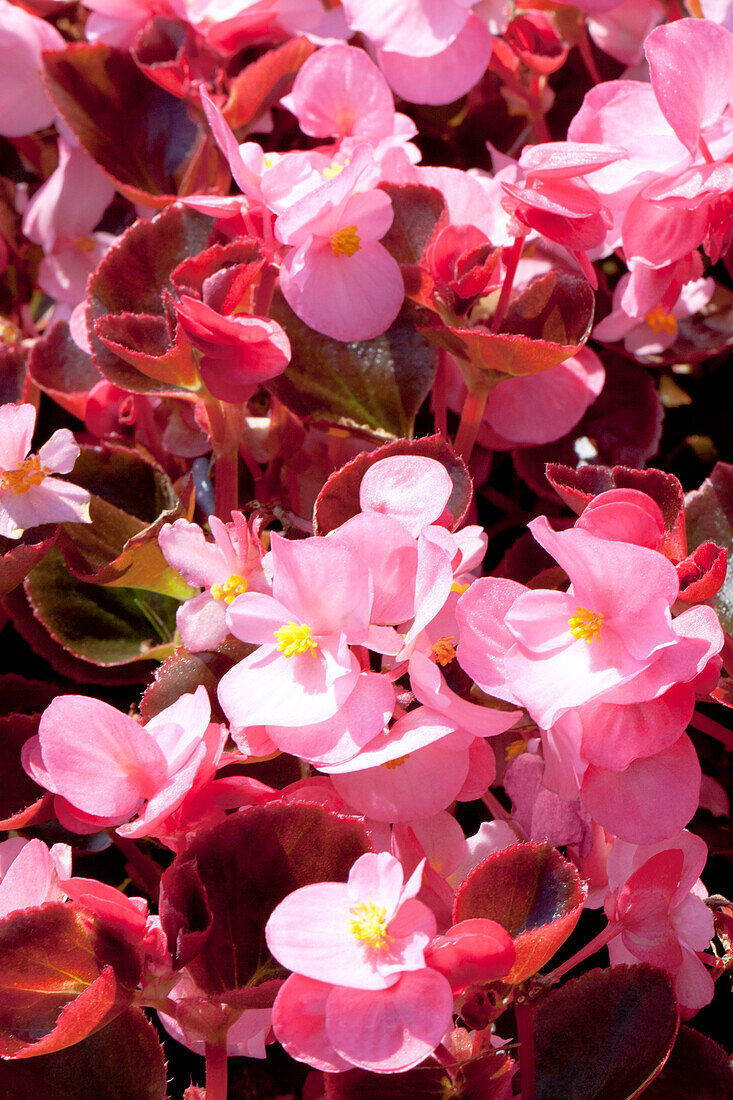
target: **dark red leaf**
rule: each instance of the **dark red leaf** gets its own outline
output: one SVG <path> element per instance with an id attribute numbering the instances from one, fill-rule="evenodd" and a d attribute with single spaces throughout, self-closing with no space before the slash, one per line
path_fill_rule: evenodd
<path id="1" fill-rule="evenodd" d="M 517 984 L 538 971 L 555 953 L 572 932 L 582 912 L 586 893 L 575 866 L 546 843 L 528 843 L 515 845 L 489 856 L 476 867 L 458 889 L 454 906 L 453 919 L 454 923 L 477 917 L 487 918 L 498 922 L 515 938 L 516 962 L 504 980 L 510 984 Z"/>
<path id="2" fill-rule="evenodd" d="M 264 112 L 278 103 L 281 98 L 289 93 L 298 71 L 315 50 L 315 46 L 304 37 L 297 37 L 275 49 L 269 51 L 245 68 L 231 81 L 229 98 L 223 110 L 224 117 L 242 141 L 253 124 Z"/>
<path id="3" fill-rule="evenodd" d="M 28 348 L 19 344 L 15 344 L 0 342 L 0 404 L 11 403 L 18 403 L 23 400 L 28 358 Z"/>
<path id="4" fill-rule="evenodd" d="M 13 540 L 0 536 L 0 599 L 4 597 L 26 578 L 30 572 L 41 560 L 54 544 L 56 537 L 56 527 L 50 527 L 51 533 L 48 537 L 38 540 L 39 531 L 49 532 L 49 524 L 41 528 L 32 528 L 22 536 L 20 540 Z"/>
<path id="5" fill-rule="evenodd" d="M 368 453 L 363 453 L 329 476 L 316 501 L 314 512 L 314 526 L 317 534 L 324 535 L 360 512 L 359 489 L 364 474 L 374 463 L 384 458 L 400 455 L 417 455 L 431 458 L 441 463 L 449 474 L 453 483 L 453 490 L 448 502 L 447 507 L 453 517 L 453 530 L 457 529 L 465 516 L 472 498 L 472 483 L 464 462 L 441 436 L 436 435 L 413 440 L 397 440 Z"/>
<path id="6" fill-rule="evenodd" d="M 436 231 L 443 227 L 447 220 L 447 207 L 444 197 L 438 189 L 418 184 L 381 184 L 381 189 L 388 194 L 392 202 L 394 217 L 391 227 L 381 242 L 401 265 L 418 265 L 428 243 Z"/>
<path id="7" fill-rule="evenodd" d="M 733 551 L 733 465 L 718 461 L 710 475 L 698 489 L 687 495 L 686 504 L 687 535 L 690 548 L 694 550 L 706 542 L 712 542 L 728 551 Z M 716 611 L 726 632 L 733 633 L 733 571 L 728 569 L 725 580 L 712 601 L 712 605 Z"/>
<path id="8" fill-rule="evenodd" d="M 447 1095 L 452 1097 L 464 1095 L 451 1092 L 452 1081 L 447 1072 L 441 1068 L 424 1066 L 401 1073 L 391 1074 L 376 1074 L 360 1069 L 350 1070 L 342 1073 L 325 1075 L 325 1100 L 373 1100 L 377 1097 L 381 1100 L 442 1100 Z"/>
<path id="9" fill-rule="evenodd" d="M 208 692 L 212 708 L 212 721 L 227 722 L 218 702 L 217 691 L 219 680 L 238 661 L 249 655 L 254 648 L 231 637 L 215 651 L 190 652 L 184 647 L 180 647 L 155 670 L 154 678 L 143 695 L 140 708 L 143 719 L 147 721 L 162 710 L 171 705 L 183 694 L 193 693 L 198 686 L 204 686 Z"/>
<path id="10" fill-rule="evenodd" d="M 716 1043 L 689 1027 L 682 1025 L 671 1054 L 661 1073 L 644 1093 L 645 1100 L 733 1100 L 733 1073 L 728 1056 Z"/>
<path id="11" fill-rule="evenodd" d="M 271 804 L 236 813 L 222 823 L 199 834 L 177 857 L 162 879 L 160 918 L 172 948 L 191 943 L 185 938 L 204 929 L 203 897 L 211 914 L 211 927 L 197 955 L 187 964 L 195 982 L 205 992 L 220 993 L 285 975 L 266 949 L 263 929 L 273 909 L 283 898 L 301 886 L 322 881 L 345 881 L 355 860 L 370 847 L 359 820 L 334 814 L 316 806 Z"/>
<path id="12" fill-rule="evenodd" d="M 26 741 L 38 731 L 39 715 L 14 713 L 0 718 L 0 772 L 2 779 L 0 786 L 0 829 L 8 830 L 22 827 L 30 822 L 44 819 L 41 802 L 49 817 L 53 816 L 52 807 L 45 791 L 28 776 L 20 762 L 21 750 Z M 46 700 L 42 690 L 35 705 L 41 710 Z"/>
<path id="13" fill-rule="evenodd" d="M 2 1081 L 2 1094 L 5 1100 L 32 1100 L 35 1096 L 47 1100 L 166 1100 L 166 1076 L 163 1052 L 155 1028 L 147 1019 L 142 1009 L 130 1008 L 105 1027 L 72 1046 L 53 1053 L 3 1064 L 0 1074 Z"/>
<path id="14" fill-rule="evenodd" d="M 536 1100 L 634 1100 L 660 1071 L 672 1048 L 679 1025 L 678 1009 L 669 978 L 664 972 L 646 965 L 614 967 L 608 970 L 594 970 L 551 994 L 538 1008 L 535 1017 Z"/>
<path id="15" fill-rule="evenodd" d="M 79 348 L 70 337 L 68 322 L 58 320 L 33 346 L 28 362 L 29 374 L 35 384 L 63 408 L 80 419 L 84 418 L 89 392 L 101 379 L 101 375 L 90 356 Z"/>
<path id="16" fill-rule="evenodd" d="M 62 50 L 43 53 L 46 84 L 50 96 L 57 109 L 91 157 L 109 176 L 126 198 L 158 207 L 164 207 L 178 195 L 188 158 L 197 142 L 200 131 L 190 117 L 185 103 L 148 80 L 139 69 L 128 52 L 98 43 L 72 43 Z"/>

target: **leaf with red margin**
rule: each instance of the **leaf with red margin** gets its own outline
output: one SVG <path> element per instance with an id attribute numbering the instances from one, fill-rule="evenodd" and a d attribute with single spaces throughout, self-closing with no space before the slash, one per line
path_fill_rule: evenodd
<path id="1" fill-rule="evenodd" d="M 171 343 L 171 337 L 166 319 L 156 315 L 125 313 L 97 318 L 94 324 L 94 332 L 107 349 L 130 367 L 154 383 L 162 385 L 170 392 L 180 389 L 196 391 L 200 386 L 200 379 L 189 340 L 180 325 L 176 328 L 175 340 Z"/>
<path id="2" fill-rule="evenodd" d="M 402 438 L 412 436 L 416 415 L 432 387 L 437 365 L 437 351 L 416 331 L 409 302 L 385 334 L 370 340 L 344 343 L 318 333 L 298 319 L 276 289 L 269 314 L 285 329 L 291 344 L 292 358 L 286 372 L 267 382 L 266 387 L 297 415 L 311 420 L 362 428 L 382 437 Z"/>
<path id="3" fill-rule="evenodd" d="M 576 469 L 592 453 L 593 465 L 641 467 L 657 450 L 661 434 L 663 411 L 652 377 L 641 367 L 620 357 L 608 355 L 604 360 L 606 379 L 602 392 L 573 430 L 561 439 L 551 443 L 514 450 L 513 455 L 516 470 L 526 483 L 542 497 L 554 500 L 555 495 L 545 476 L 545 465 L 559 463 Z"/>
<path id="4" fill-rule="evenodd" d="M 684 495 L 681 483 L 675 475 L 654 468 L 639 470 L 624 466 L 582 466 L 577 469 L 557 463 L 546 463 L 546 479 L 567 506 L 580 515 L 593 497 L 612 489 L 633 489 L 644 493 L 652 498 L 659 506 L 663 517 L 666 533 L 664 552 L 672 559 L 684 558 L 686 554 Z"/>
<path id="5" fill-rule="evenodd" d="M 54 547 L 24 581 L 24 588 L 34 615 L 44 626 L 52 639 L 73 656 L 102 667 L 107 667 L 162 659 L 171 653 L 175 631 L 175 615 L 179 601 L 168 596 L 136 589 L 85 583 L 72 575 L 58 549 Z M 143 679 L 149 671 L 147 666 L 134 679 Z M 42 647 L 36 651 L 45 655 Z"/>
<path id="6" fill-rule="evenodd" d="M 74 469 L 74 482 L 91 492 L 91 524 L 64 523 L 59 532 L 58 543 L 70 572 L 79 580 L 89 583 L 147 590 L 180 599 L 188 598 L 194 591 L 165 560 L 158 542 L 158 534 L 163 525 L 179 518 L 191 519 L 194 505 L 192 485 L 190 481 L 180 499 L 163 469 L 139 453 L 120 446 L 104 445 L 100 447 L 83 447 Z"/>
<path id="7" fill-rule="evenodd" d="M 140 977 L 140 960 L 131 947 L 114 935 L 108 926 L 74 904 L 51 903 L 40 907 L 17 911 L 0 922 L 0 1055 L 5 1058 L 21 1058 L 54 1052 L 75 1044 L 111 1020 L 128 1006 Z"/>
<path id="8" fill-rule="evenodd" d="M 710 540 L 730 553 L 733 552 L 733 464 L 718 462 L 710 475 L 697 490 L 686 495 L 685 502 L 688 542 L 692 550 Z M 733 633 L 733 570 L 729 566 L 725 580 L 713 599 L 711 604 L 718 615 L 724 630 L 728 633 Z"/>
<path id="9" fill-rule="evenodd" d="M 129 228 L 110 249 L 89 281 L 88 287 L 86 321 L 94 360 L 104 376 L 124 389 L 140 393 L 176 393 L 176 386 L 146 374 L 119 355 L 101 339 L 96 330 L 96 324 L 105 318 L 107 338 L 112 344 L 120 343 L 122 319 L 125 315 L 159 317 L 158 327 L 166 321 L 165 295 L 173 292 L 170 275 L 181 262 L 207 248 L 214 222 L 211 218 L 176 204 L 149 221 L 139 221 Z M 141 348 L 127 343 L 127 350 L 140 352 Z M 155 370 L 155 355 L 150 355 L 150 369 Z M 159 342 L 151 349 L 159 354 L 162 346 Z M 166 368 L 172 364 L 166 359 Z"/>
<path id="10" fill-rule="evenodd" d="M 589 1100 L 635 1100 L 660 1071 L 672 1049 L 679 1027 L 679 1013 L 669 977 L 662 971 L 645 964 L 634 966 L 619 966 L 606 970 L 594 970 L 552 992 L 535 1013 L 536 1100 Z"/>
<path id="11" fill-rule="evenodd" d="M 452 530 L 457 530 L 464 518 L 470 505 L 473 493 L 472 482 L 466 466 L 462 459 L 439 434 L 414 440 L 397 440 L 368 453 L 362 453 L 329 476 L 316 501 L 314 509 L 314 527 L 316 535 L 325 535 L 360 512 L 359 491 L 363 476 L 370 467 L 384 458 L 402 455 L 417 455 L 430 458 L 441 463 L 447 471 L 453 483 L 453 490 L 446 506 L 453 517 Z"/>
<path id="12" fill-rule="evenodd" d="M 19 586 L 4 599 L 4 608 L 10 617 L 16 631 L 30 646 L 37 657 L 48 662 L 59 675 L 81 683 L 113 685 L 136 684 L 149 678 L 157 664 L 155 660 L 140 660 L 130 664 L 105 667 L 95 665 L 75 656 L 53 637 L 36 613 L 27 596 L 24 586 Z M 67 579 L 70 575 L 64 566 L 64 574 Z"/>
<path id="13" fill-rule="evenodd" d="M 377 1096 L 382 1100 L 445 1100 L 446 1096 L 453 1100 L 509 1100 L 511 1093 L 511 1081 L 513 1062 L 504 1052 L 490 1051 L 482 1056 L 447 1069 L 427 1064 L 406 1072 L 388 1075 L 371 1073 L 360 1069 L 325 1075 L 325 1100 L 373 1100 Z"/>
<path id="14" fill-rule="evenodd" d="M 43 55 L 45 81 L 50 98 L 85 150 L 130 201 L 161 208 L 175 200 L 185 174 L 188 160 L 197 142 L 200 130 L 191 119 L 185 103 L 146 78 L 127 51 L 98 43 L 72 43 L 60 51 L 45 51 Z"/>
<path id="15" fill-rule="evenodd" d="M 49 1100 L 122 1100 L 166 1100 L 166 1076 L 163 1050 L 154 1026 L 140 1008 L 131 1008 L 122 1013 L 108 1025 L 73 1046 L 57 1052 L 19 1061 L 5 1062 L 1 1071 L 4 1100 L 28 1100 L 34 1096 Z"/>
<path id="16" fill-rule="evenodd" d="M 588 338 L 593 323 L 594 295 L 585 279 L 563 271 L 552 271 L 531 282 L 510 304 L 498 333 L 491 333 L 487 327 L 470 328 L 441 321 L 436 314 L 431 315 L 425 311 L 421 314 L 419 328 L 434 342 L 456 357 L 471 390 L 483 385 L 490 371 L 513 376 L 533 374 L 557 365 L 575 354 Z"/>
<path id="17" fill-rule="evenodd" d="M 266 53 L 245 68 L 231 81 L 228 101 L 223 109 L 223 114 L 230 127 L 237 132 L 238 141 L 243 141 L 252 126 L 263 113 L 278 103 L 281 98 L 290 92 L 297 73 L 317 47 L 303 36 L 289 40 L 283 45 Z"/>
<path id="18" fill-rule="evenodd" d="M 42 391 L 50 396 L 54 401 L 73 415 L 83 420 L 85 415 L 89 392 L 102 378 L 90 355 L 79 348 L 70 336 L 69 327 L 67 321 L 58 321 L 34 344 L 29 357 L 28 368 L 31 379 Z"/>
<path id="19" fill-rule="evenodd" d="M 23 534 L 20 540 L 12 540 L 0 535 L 0 599 L 2 599 L 27 577 L 30 572 L 47 553 L 56 540 L 57 529 L 45 524 L 43 528 L 33 528 Z M 37 542 L 39 531 L 49 532 L 49 528 L 53 533 Z"/>
<path id="20" fill-rule="evenodd" d="M 498 921 L 515 940 L 516 963 L 503 981 L 514 986 L 534 974 L 548 961 L 571 934 L 582 912 L 587 892 L 575 866 L 547 843 L 515 844 L 486 858 L 471 872 L 457 890 L 453 913 L 454 924 L 476 916 Z"/>
<path id="21" fill-rule="evenodd" d="M 438 189 L 418 184 L 405 184 L 401 185 L 382 183 L 379 187 L 390 196 L 394 213 L 392 224 L 381 242 L 401 266 L 407 295 L 426 304 L 426 289 L 423 285 L 424 281 L 432 283 L 426 272 L 420 269 L 420 262 L 429 241 L 448 222 L 447 207 L 444 196 Z"/>
<path id="22" fill-rule="evenodd" d="M 722 1048 L 708 1038 L 691 1028 L 682 1025 L 671 1054 L 661 1073 L 643 1094 L 647 1100 L 733 1100 L 733 1071 L 728 1057 Z"/>
<path id="23" fill-rule="evenodd" d="M 28 348 L 19 344 L 0 343 L 0 404 L 20 403 L 23 399 L 27 368 Z"/>
<path id="24" fill-rule="evenodd" d="M 0 831 L 21 828 L 32 822 L 53 818 L 53 796 L 48 794 L 27 775 L 20 762 L 21 749 L 27 740 L 38 733 L 39 714 L 15 714 L 0 716 L 0 773 L 2 780 L 0 787 Z M 39 711 L 45 702 L 42 693 L 37 704 Z"/>
<path id="25" fill-rule="evenodd" d="M 202 947 L 187 966 L 195 982 L 204 992 L 217 993 L 259 984 L 266 979 L 284 976 L 284 972 L 265 947 L 264 926 L 277 904 L 299 887 L 322 881 L 346 881 L 353 862 L 371 848 L 360 820 L 332 813 L 318 806 L 271 804 L 236 813 L 220 824 L 199 834 L 178 856 L 162 877 L 160 912 L 162 925 L 172 949 L 185 944 L 187 934 L 202 931 L 202 898 L 211 913 L 211 924 Z M 181 909 L 181 897 L 188 893 L 195 899 L 195 905 Z M 179 885 L 183 875 L 187 883 L 185 890 Z M 192 882 L 192 865 L 198 882 Z"/>

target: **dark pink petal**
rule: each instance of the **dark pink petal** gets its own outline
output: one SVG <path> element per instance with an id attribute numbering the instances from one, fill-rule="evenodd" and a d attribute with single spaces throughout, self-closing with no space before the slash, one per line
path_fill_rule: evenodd
<path id="1" fill-rule="evenodd" d="M 589 763 L 613 771 L 622 771 L 637 758 L 652 756 L 676 743 L 692 717 L 695 703 L 695 692 L 691 685 L 677 684 L 656 699 L 637 704 L 622 706 L 606 703 L 602 700 L 584 705 L 578 712 L 583 725 L 582 754 Z"/>
<path id="2" fill-rule="evenodd" d="M 378 53 L 379 63 L 390 85 L 397 95 L 413 103 L 439 105 L 451 102 L 467 93 L 482 77 L 490 61 L 492 37 L 487 25 L 484 21 L 471 13 L 455 39 L 439 53 L 433 56 L 414 56 L 381 48 Z"/>
<path id="3" fill-rule="evenodd" d="M 286 1051 L 294 1058 L 324 1072 L 338 1072 L 351 1068 L 351 1064 L 343 1059 L 335 1050 L 326 1033 L 325 1020 L 327 999 L 333 987 L 293 973 L 280 989 L 272 1009 L 272 1024 L 276 1037 Z"/>
<path id="4" fill-rule="evenodd" d="M 487 982 L 504 976 L 510 971 L 514 963 L 516 954 L 512 938 L 500 924 L 487 918 L 471 918 L 452 926 L 445 934 L 435 937 L 426 952 L 426 963 L 447 978 L 454 994 L 460 993 L 472 982 Z"/>

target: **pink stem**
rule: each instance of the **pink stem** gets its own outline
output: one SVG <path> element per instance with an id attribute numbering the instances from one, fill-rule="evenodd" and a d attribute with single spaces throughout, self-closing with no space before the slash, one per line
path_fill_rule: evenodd
<path id="1" fill-rule="evenodd" d="M 622 931 L 622 925 L 609 923 L 597 936 L 565 962 L 546 975 L 542 975 L 543 983 L 548 985 L 553 983 L 570 970 L 603 947 Z"/>
<path id="2" fill-rule="evenodd" d="M 239 501 L 238 468 L 239 453 L 238 448 L 240 434 L 239 427 L 241 411 L 238 407 L 211 398 L 206 401 L 207 411 L 215 461 L 214 473 L 215 489 L 215 514 L 225 523 L 231 521 L 231 512 L 237 509 Z"/>
<path id="3" fill-rule="evenodd" d="M 714 158 L 702 136 L 699 136 L 699 148 L 703 157 L 707 163 L 714 163 Z"/>
<path id="4" fill-rule="evenodd" d="M 263 268 L 259 286 L 257 290 L 254 308 L 255 315 L 261 317 L 269 316 L 269 312 L 277 277 L 277 269 L 271 264 L 267 263 Z"/>
<path id="5" fill-rule="evenodd" d="M 595 84 L 599 84 L 603 82 L 595 61 L 592 50 L 585 20 L 583 20 L 580 29 L 580 35 L 578 45 L 582 60 L 591 79 Z"/>
<path id="6" fill-rule="evenodd" d="M 514 1008 L 517 1022 L 519 1045 L 519 1065 L 522 1100 L 535 1100 L 535 1064 L 534 1047 L 533 1006 L 527 1001 L 515 1002 Z"/>
<path id="7" fill-rule="evenodd" d="M 206 1073 L 206 1100 L 226 1100 L 228 1087 L 227 1070 L 227 1057 L 226 1042 L 216 1044 L 205 1042 Z"/>
<path id="8" fill-rule="evenodd" d="M 512 818 L 510 813 L 505 809 L 489 788 L 482 797 L 482 800 L 495 819 L 502 820 L 509 824 L 519 838 L 523 841 L 527 839 L 523 831 Z"/>
<path id="9" fill-rule="evenodd" d="M 722 742 L 728 750 L 733 752 L 733 732 L 724 727 L 714 720 L 703 715 L 696 709 L 690 724 L 696 729 Z"/>

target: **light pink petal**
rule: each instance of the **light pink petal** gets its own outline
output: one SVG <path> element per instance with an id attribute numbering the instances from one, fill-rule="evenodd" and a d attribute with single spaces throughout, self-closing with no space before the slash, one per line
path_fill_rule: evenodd
<path id="1" fill-rule="evenodd" d="M 450 595 L 453 581 L 452 558 L 454 547 L 451 537 L 445 529 L 433 526 L 423 530 L 418 537 L 418 551 L 417 572 L 415 584 L 415 615 L 411 626 L 405 638 L 405 648 L 408 652 L 421 633 L 436 617 L 444 607 Z"/>
<path id="2" fill-rule="evenodd" d="M 385 192 L 377 189 L 371 189 L 350 196 L 344 206 L 340 219 L 343 225 L 356 225 L 361 242 L 378 240 L 383 237 L 392 224 L 394 216 L 391 199 Z"/>
<path id="3" fill-rule="evenodd" d="M 374 580 L 374 595 L 370 622 L 376 624 L 401 624 L 411 618 L 414 612 L 414 579 L 417 567 L 417 546 L 415 540 L 402 522 L 390 515 L 370 510 L 356 515 L 329 534 L 328 539 L 350 546 L 367 564 Z"/>
<path id="4" fill-rule="evenodd" d="M 359 491 L 360 506 L 363 512 L 377 512 L 394 517 L 416 538 L 424 527 L 435 522 L 442 516 L 453 489 L 451 478 L 443 464 L 433 459 L 415 455 L 405 455 L 386 458 L 372 465 L 362 479 Z"/>
<path id="5" fill-rule="evenodd" d="M 506 614 L 519 596 L 528 591 L 525 586 L 511 580 L 495 578 L 481 578 L 473 583 L 466 593 L 461 596 L 456 607 L 456 617 L 460 632 L 460 640 L 457 649 L 457 658 L 460 665 L 485 692 L 514 703 L 520 702 L 509 689 L 506 680 L 504 661 L 507 650 L 514 644 L 514 638 L 505 625 Z"/>
<path id="6" fill-rule="evenodd" d="M 715 934 L 715 923 L 712 912 L 702 899 L 692 894 L 688 894 L 679 905 L 670 912 L 670 920 L 681 941 L 693 950 L 703 951 L 709 948 L 711 940 Z"/>
<path id="7" fill-rule="evenodd" d="M 106 208 L 112 200 L 115 192 L 113 184 L 81 146 L 71 146 L 62 138 L 59 142 L 59 166 L 34 195 L 23 216 L 23 232 L 32 240 L 42 245 L 46 251 L 51 251 L 59 238 L 72 242 L 89 235 L 100 220 Z M 85 201 L 79 201 L 82 194 Z"/>
<path id="8" fill-rule="evenodd" d="M 300 888 L 283 900 L 270 915 L 265 931 L 268 947 L 277 960 L 288 969 L 318 981 L 346 984 L 353 988 L 369 990 L 384 989 L 396 982 L 397 976 L 383 976 L 375 969 L 374 958 L 388 948 L 374 948 L 358 938 L 352 929 L 352 923 L 359 915 L 352 912 L 356 903 L 346 884 L 326 882 Z"/>
<path id="9" fill-rule="evenodd" d="M 480 737 L 494 736 L 507 730 L 522 716 L 520 711 L 501 711 L 474 704 L 460 697 L 449 688 L 436 663 L 416 649 L 410 660 L 409 669 L 411 687 L 418 701 L 444 715 L 459 728 Z"/>
<path id="10" fill-rule="evenodd" d="M 320 769 L 331 774 L 344 774 L 371 769 L 441 740 L 450 736 L 459 745 L 467 747 L 471 739 L 469 735 L 459 733 L 456 724 L 450 718 L 432 711 L 425 707 L 418 707 L 400 717 L 388 731 L 381 732 L 353 758 L 341 764 L 325 765 Z"/>
<path id="11" fill-rule="evenodd" d="M 335 715 L 326 721 L 308 726 L 267 726 L 267 734 L 281 751 L 288 752 L 314 764 L 318 768 L 340 764 L 355 757 L 360 750 L 377 736 L 392 717 L 395 701 L 394 687 L 386 677 L 372 672 L 362 672 L 351 693 Z"/>
<path id="12" fill-rule="evenodd" d="M 314 657 L 308 651 L 287 659 L 274 645 L 263 645 L 258 651 L 237 664 L 222 677 L 218 691 L 219 700 L 231 724 L 237 727 L 277 725 L 300 727 L 329 719 L 343 706 L 356 685 L 360 672 L 358 663 L 346 647 L 330 643 L 320 643 Z"/>
<path id="13" fill-rule="evenodd" d="M 363 0 L 346 0 L 343 6 L 350 29 L 361 32 L 379 47 L 420 57 L 441 54 L 464 26 L 468 17 L 465 5 L 449 0 Z"/>
<path id="14" fill-rule="evenodd" d="M 335 987 L 329 996 L 326 1007 L 326 1031 L 336 1050 L 352 1064 L 373 1072 L 392 1073 L 407 1069 L 420 1063 L 438 1045 L 452 1021 L 453 997 L 448 981 L 435 971 L 427 970 L 404 973 L 397 984 L 390 989 L 374 992 Z"/>
<path id="15" fill-rule="evenodd" d="M 693 1016 L 713 999 L 715 988 L 709 969 L 698 957 L 683 944 L 682 948 L 683 960 L 675 977 L 675 992 L 681 1008 L 683 1017 L 688 1018 Z"/>
<path id="16" fill-rule="evenodd" d="M 379 64 L 394 92 L 409 102 L 432 105 L 439 105 L 451 102 L 467 93 L 483 76 L 490 60 L 492 36 L 485 21 L 470 13 L 464 26 L 452 42 L 438 54 L 431 56 L 412 56 L 408 54 L 380 49 L 378 53 Z"/>
<path id="17" fill-rule="evenodd" d="M 335 1051 L 326 1033 L 325 1020 L 327 998 L 334 987 L 329 984 L 317 982 L 297 974 L 292 974 L 280 989 L 272 1009 L 272 1024 L 276 1037 L 287 1053 L 295 1059 L 327 1073 L 344 1071 L 353 1067 Z"/>
<path id="18" fill-rule="evenodd" d="M 141 800 L 150 796 L 167 777 L 167 768 L 164 756 L 152 737 L 135 721 L 102 701 L 93 698 L 70 695 L 56 698 L 41 716 L 39 737 L 44 763 L 57 789 L 72 805 L 85 813 L 97 816 L 124 816 L 133 812 Z"/>
<path id="19" fill-rule="evenodd" d="M 42 69 L 41 50 L 63 50 L 67 44 L 59 32 L 49 23 L 4 0 L 0 5 L 0 134 L 10 137 L 22 136 L 44 128 L 52 123 L 56 112 L 46 93 L 41 74 Z"/>
<path id="20" fill-rule="evenodd" d="M 159 544 L 166 559 L 170 565 L 181 573 L 189 584 L 199 586 L 208 586 L 226 581 L 232 572 L 219 546 L 206 539 L 200 526 L 180 518 L 173 524 L 165 524 L 161 529 L 159 535 Z"/>
<path id="21" fill-rule="evenodd" d="M 358 858 L 349 872 L 348 885 L 349 896 L 353 904 L 365 901 L 372 901 L 377 905 L 384 908 L 388 925 L 390 924 L 399 905 L 404 883 L 404 874 L 401 862 L 388 852 L 373 853 L 369 852 Z"/>
<path id="22" fill-rule="evenodd" d="M 624 772 L 613 772 L 590 765 L 585 774 L 582 790 L 583 801 L 594 819 L 608 831 L 631 843 L 651 844 L 675 835 L 689 822 L 697 809 L 700 784 L 700 767 L 695 750 L 688 736 L 684 733 L 675 744 L 653 756 L 635 760 Z"/>
<path id="23" fill-rule="evenodd" d="M 717 121 L 733 97 L 733 37 L 729 31 L 708 20 L 687 18 L 657 28 L 647 37 L 645 51 L 649 63 L 652 86 L 663 114 L 679 138 L 692 154 L 696 152 L 701 130 Z"/>
<path id="24" fill-rule="evenodd" d="M 50 900 L 56 900 L 53 895 L 53 887 L 57 881 L 56 869 L 50 851 L 40 839 L 32 839 L 24 845 L 0 881 L 0 918 L 4 917 L 15 910 L 39 906 Z M 61 900 L 61 891 L 57 889 L 58 900 Z"/>
<path id="25" fill-rule="evenodd" d="M 262 200 L 261 177 L 245 164 L 238 144 L 231 129 L 222 114 L 208 94 L 204 85 L 200 84 L 201 103 L 217 144 L 227 160 L 234 179 L 243 194 L 258 200 Z"/>
<path id="26" fill-rule="evenodd" d="M 344 801 L 361 813 L 378 821 L 395 822 L 430 816 L 446 808 L 455 798 L 467 777 L 469 762 L 468 749 L 463 747 L 453 748 L 449 737 L 409 753 L 403 758 L 366 770 L 332 775 L 333 785 Z"/>
<path id="27" fill-rule="evenodd" d="M 294 612 L 278 600 L 265 593 L 248 591 L 239 596 L 229 605 L 226 616 L 229 630 L 239 639 L 254 644 L 273 645 L 274 632 L 290 621 L 294 621 Z M 295 615 L 295 620 L 300 620 L 299 616 Z"/>
<path id="28" fill-rule="evenodd" d="M 519 164 L 532 179 L 545 180 L 559 180 L 576 178 L 593 172 L 626 157 L 626 149 L 583 142 L 550 142 L 526 146 L 519 159 Z"/>
<path id="29" fill-rule="evenodd" d="M 36 420 L 36 411 L 33 405 L 27 404 L 16 405 L 12 404 L 0 405 L 0 469 L 12 471 L 21 465 L 30 449 Z"/>
<path id="30" fill-rule="evenodd" d="M 58 429 L 38 451 L 38 455 L 42 466 L 55 473 L 64 474 L 70 473 L 80 453 L 80 449 L 70 429 Z"/>
<path id="31" fill-rule="evenodd" d="M 90 496 L 88 491 L 78 486 L 47 476 L 40 485 L 33 485 L 23 494 L 10 493 L 4 494 L 2 502 L 4 509 L 11 520 L 21 531 L 29 528 L 47 523 L 65 523 L 90 522 L 89 506 Z"/>
<path id="32" fill-rule="evenodd" d="M 325 538 L 287 540 L 274 534 L 271 539 L 273 570 L 273 596 L 310 627 L 314 635 L 336 635 L 343 633 L 349 642 L 360 644 L 368 628 L 372 598 L 371 576 L 364 560 L 351 548 Z"/>
<path id="33" fill-rule="evenodd" d="M 224 641 L 228 632 L 226 616 L 227 606 L 224 601 L 215 599 L 207 592 L 191 598 L 179 607 L 176 616 L 176 623 L 184 646 L 192 652 L 211 650 Z"/>
<path id="34" fill-rule="evenodd" d="M 543 589 L 520 594 L 506 614 L 505 623 L 510 633 L 531 653 L 543 657 L 565 649 L 576 643 L 570 632 L 569 621 L 575 613 L 578 600 L 569 593 Z M 602 629 L 600 642 L 605 635 Z"/>
<path id="35" fill-rule="evenodd" d="M 286 257 L 280 269 L 280 283 L 283 294 L 294 312 L 313 329 L 337 340 L 354 341 L 371 339 L 383 335 L 396 318 L 404 300 L 404 285 L 399 265 L 383 246 L 373 240 L 364 242 L 352 256 L 334 255 L 328 241 L 313 243 L 307 251 L 295 250 Z"/>
<path id="36" fill-rule="evenodd" d="M 391 92 L 382 74 L 363 50 L 344 45 L 334 45 L 318 51 L 308 59 L 301 69 L 294 83 L 288 106 L 296 115 L 302 130 L 311 136 L 322 137 L 332 136 L 340 138 L 353 135 L 364 138 L 377 139 L 387 136 L 391 130 L 394 117 L 394 105 Z"/>
<path id="37" fill-rule="evenodd" d="M 145 727 L 146 732 L 152 736 L 165 756 L 170 775 L 182 766 L 201 741 L 208 730 L 211 714 L 211 708 L 208 693 L 203 686 L 199 685 L 194 693 L 183 694 L 172 704 L 149 720 Z"/>

